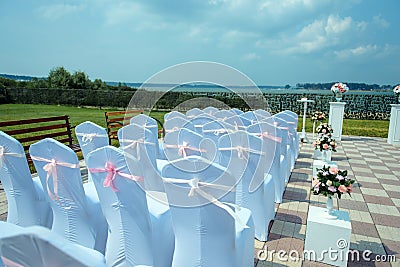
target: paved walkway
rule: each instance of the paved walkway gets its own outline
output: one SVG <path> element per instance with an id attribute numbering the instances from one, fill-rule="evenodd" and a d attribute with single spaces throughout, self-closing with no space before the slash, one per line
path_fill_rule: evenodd
<path id="1" fill-rule="evenodd" d="M 376 255 L 395 255 L 397 258 L 396 262 L 372 262 L 361 261 L 349 263 L 349 266 L 400 266 L 400 166 L 397 161 L 400 156 L 400 148 L 387 144 L 386 139 L 344 136 L 337 152 L 333 153 L 332 160 L 337 162 L 340 169 L 347 169 L 350 177 L 356 180 L 352 198 L 346 196 L 339 201 L 340 210 L 345 210 L 349 212 L 352 226 L 352 232 L 350 249 L 361 251 L 370 250 L 372 253 L 369 258 L 374 259 Z M 306 228 L 307 216 L 309 205 L 325 206 L 326 198 L 312 195 L 310 190 L 312 175 L 313 154 L 314 150 L 311 144 L 303 144 L 297 161 L 284 194 L 284 202 L 276 206 L 277 214 L 271 228 L 268 242 L 260 242 L 255 239 L 255 266 L 259 267 L 266 266 L 328 266 L 328 265 L 307 261 L 281 261 L 276 253 L 266 255 L 258 251 L 277 251 L 282 250 L 288 252 L 295 250 L 301 255 L 303 251 Z M 0 188 L 0 220 L 6 220 L 7 204 L 4 191 Z M 260 256 L 260 260 L 256 259 Z"/>
<path id="2" fill-rule="evenodd" d="M 398 162 L 400 155 L 400 148 L 387 144 L 386 139 L 344 136 L 337 150 L 332 156 L 332 161 L 337 162 L 339 169 L 348 170 L 349 177 L 356 180 L 352 197 L 347 196 L 342 198 L 339 203 L 339 209 L 349 212 L 351 220 L 352 230 L 350 250 L 358 250 L 361 256 L 363 251 L 369 250 L 373 253 L 369 257 L 371 261 L 364 261 L 360 255 L 360 261 L 349 262 L 348 266 L 400 266 L 400 166 Z M 277 251 L 282 250 L 288 252 L 295 250 L 302 255 L 306 230 L 307 217 L 309 205 L 320 206 L 325 206 L 326 197 L 313 195 L 310 191 L 314 150 L 311 144 L 302 144 L 300 154 L 285 191 L 283 203 L 276 205 L 277 213 L 270 232 L 268 242 L 260 242 L 255 239 L 255 266 L 259 267 L 266 266 L 330 266 L 328 265 L 304 260 L 292 261 L 280 260 L 279 258 L 289 259 L 289 257 L 279 257 L 277 253 L 270 253 L 272 250 Z M 387 257 L 387 255 L 396 255 L 396 262 L 382 262 L 372 261 L 377 256 L 381 258 Z M 335 200 L 335 209 L 338 204 Z M 263 254 L 266 250 L 269 254 Z M 261 259 L 257 260 L 259 254 Z M 297 256 L 293 252 L 292 256 Z"/>

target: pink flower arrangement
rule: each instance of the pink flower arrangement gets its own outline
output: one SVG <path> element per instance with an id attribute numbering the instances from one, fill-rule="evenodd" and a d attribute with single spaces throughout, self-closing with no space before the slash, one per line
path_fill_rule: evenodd
<path id="1" fill-rule="evenodd" d="M 349 87 L 344 83 L 339 82 L 334 84 L 333 84 L 331 88 L 331 91 L 334 93 L 338 93 L 336 92 L 342 93 L 346 93 L 349 89 Z"/>
<path id="2" fill-rule="evenodd" d="M 318 111 L 317 111 L 312 115 L 311 120 L 314 121 L 319 121 L 321 122 L 325 120 L 326 118 L 326 117 L 325 113 Z"/>
<path id="3" fill-rule="evenodd" d="M 351 196 L 352 188 L 352 184 L 356 181 L 351 179 L 347 177 L 347 170 L 342 171 L 335 167 L 325 166 L 321 169 L 317 169 L 317 176 L 313 178 L 311 190 L 315 196 L 321 194 L 330 198 L 336 194 L 340 200 L 342 194 L 347 194 Z"/>
<path id="4" fill-rule="evenodd" d="M 400 84 L 396 86 L 395 86 L 393 90 L 394 93 L 396 94 L 400 94 Z"/>

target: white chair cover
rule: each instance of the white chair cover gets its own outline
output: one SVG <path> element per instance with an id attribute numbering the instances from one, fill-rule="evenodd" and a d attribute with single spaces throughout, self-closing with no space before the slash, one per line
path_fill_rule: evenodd
<path id="1" fill-rule="evenodd" d="M 187 119 L 186 115 L 180 112 L 176 111 L 172 111 L 167 113 L 164 115 L 164 123 L 168 120 L 169 120 L 173 118 L 179 117 L 180 118 Z"/>
<path id="2" fill-rule="evenodd" d="M 224 168 L 203 158 L 195 156 L 191 156 L 170 163 L 165 166 L 162 173 L 170 205 L 176 241 L 172 267 L 184 267 L 205 266 L 209 267 L 230 266 L 253 266 L 254 246 L 254 230 L 250 210 L 243 208 L 234 208 L 224 201 L 233 203 L 235 199 L 234 192 L 229 192 L 235 184 L 235 178 Z M 185 166 L 185 170 L 178 167 Z"/>
<path id="3" fill-rule="evenodd" d="M 213 116 L 215 113 L 219 111 L 219 109 L 215 107 L 210 106 L 203 109 L 204 114 L 205 113 Z"/>
<path id="4" fill-rule="evenodd" d="M 233 111 L 236 115 L 240 115 L 244 113 L 242 110 L 236 108 L 232 108 L 231 111 Z"/>
<path id="5" fill-rule="evenodd" d="M 218 141 L 221 136 L 225 134 L 231 133 L 236 131 L 235 127 L 227 123 L 220 121 L 217 120 L 204 124 L 202 131 L 202 136 L 203 134 L 204 138 L 208 138 L 212 140 L 216 146 L 218 145 Z"/>
<path id="6" fill-rule="evenodd" d="M 106 265 L 104 256 L 97 251 L 71 242 L 65 239 L 46 228 L 39 226 L 33 226 L 25 228 L 4 222 L 0 222 L 0 254 L 4 262 L 8 266 L 39 266 L 44 267 L 67 266 L 82 267 L 97 266 L 101 267 Z"/>
<path id="7" fill-rule="evenodd" d="M 130 119 L 130 124 L 136 124 L 151 131 L 151 133 L 155 136 L 156 142 L 156 153 L 157 157 L 165 159 L 165 157 L 162 153 L 162 145 L 163 144 L 158 141 L 158 125 L 157 121 L 153 118 L 147 115 L 143 114 L 138 114 L 140 115 L 135 116 Z"/>
<path id="8" fill-rule="evenodd" d="M 291 111 L 287 110 L 284 111 L 274 115 L 275 116 L 285 120 L 287 122 L 290 129 L 291 135 L 293 142 L 294 147 L 295 159 L 297 159 L 299 152 L 299 135 L 297 131 L 298 125 L 298 115 L 295 113 Z"/>
<path id="9" fill-rule="evenodd" d="M 85 186 L 89 186 L 89 190 L 84 190 L 78 159 L 74 151 L 65 145 L 53 139 L 46 138 L 30 146 L 30 154 L 41 181 L 44 190 L 47 191 L 46 197 L 50 204 L 53 211 L 53 221 L 52 230 L 69 240 L 89 248 L 93 248 L 104 254 L 105 245 L 107 237 L 107 226 L 106 221 L 102 213 L 97 195 L 93 188 L 93 183 L 86 183 Z"/>
<path id="10" fill-rule="evenodd" d="M 160 171 L 157 165 L 157 140 L 158 140 L 150 130 L 136 124 L 132 124 L 123 127 L 118 130 L 118 137 L 121 149 L 127 153 L 128 153 L 140 161 L 143 168 L 143 174 L 146 178 L 144 182 L 145 187 L 146 191 L 154 191 L 165 192 L 163 183 L 160 175 Z"/>
<path id="11" fill-rule="evenodd" d="M 267 159 L 267 163 L 271 163 L 270 169 L 268 165 L 266 167 L 267 170 L 266 175 L 270 174 L 274 182 L 275 190 L 275 199 L 274 199 L 276 203 L 281 203 L 285 187 L 285 179 L 284 172 L 281 171 L 281 148 L 282 138 L 275 132 L 281 131 L 274 126 L 275 125 L 264 122 L 260 122 L 252 125 L 247 128 L 247 132 L 262 138 L 264 143 L 263 147 L 266 154 Z"/>
<path id="12" fill-rule="evenodd" d="M 26 158 L 24 150 L 20 142 L 0 130 L 0 179 L 7 197 L 8 207 L 7 222 L 23 226 L 39 225 L 51 228 L 52 222 L 52 212 L 43 192 L 43 188 L 41 183 L 39 177 L 32 178 Z"/>
<path id="13" fill-rule="evenodd" d="M 211 115 L 213 116 L 217 119 L 221 121 L 224 121 L 229 118 L 233 116 L 237 115 L 234 111 L 230 110 L 220 110 L 216 112 Z"/>
<path id="14" fill-rule="evenodd" d="M 75 127 L 75 131 L 84 159 L 92 151 L 98 148 L 108 145 L 108 135 L 106 129 L 90 121 L 85 121 Z"/>
<path id="15" fill-rule="evenodd" d="M 189 119 L 191 119 L 200 115 L 204 114 L 206 113 L 202 110 L 198 108 L 193 108 L 189 110 L 186 113 L 186 117 Z"/>
<path id="16" fill-rule="evenodd" d="M 272 117 L 271 116 L 271 115 L 268 111 L 260 109 L 258 109 L 254 111 L 254 113 L 256 116 L 260 116 L 264 118 Z"/>
<path id="17" fill-rule="evenodd" d="M 92 151 L 98 148 L 109 145 L 108 133 L 107 135 L 106 129 L 90 121 L 87 121 L 80 124 L 75 127 L 75 133 L 77 137 L 79 145 L 80 145 L 84 159 L 86 159 L 87 155 Z M 92 181 L 90 173 L 88 173 L 88 182 Z"/>
<path id="18" fill-rule="evenodd" d="M 205 114 L 204 115 L 200 115 L 194 118 L 190 119 L 190 122 L 194 125 L 196 133 L 202 134 L 202 128 L 204 124 L 215 121 L 215 118 L 209 115 Z"/>
<path id="19" fill-rule="evenodd" d="M 288 129 L 288 151 L 290 158 L 290 170 L 294 168 L 294 166 L 296 158 L 296 140 L 295 135 L 297 135 L 297 131 L 294 129 L 293 124 L 290 123 L 286 120 L 282 118 L 282 114 L 278 116 L 276 113 L 273 117 L 275 121 L 276 126 L 277 126 L 284 130 Z"/>
<path id="20" fill-rule="evenodd" d="M 252 124 L 251 121 L 238 115 L 234 115 L 234 116 L 228 118 L 223 121 L 225 122 L 232 125 L 233 126 L 238 130 L 243 130 L 245 131 L 247 126 L 251 125 Z"/>
<path id="21" fill-rule="evenodd" d="M 184 128 L 178 131 L 167 133 L 164 140 L 164 151 L 168 160 L 170 161 L 189 156 L 195 155 L 204 157 L 211 161 L 215 160 L 216 154 L 216 149 L 215 145 L 212 141 L 208 139 L 204 139 L 202 135 L 188 129 Z"/>
<path id="22" fill-rule="evenodd" d="M 164 127 L 166 134 L 170 132 L 176 131 L 181 129 L 184 128 L 194 131 L 196 131 L 195 127 L 192 122 L 184 118 L 177 117 L 175 118 L 171 118 L 164 122 Z"/>
<path id="23" fill-rule="evenodd" d="M 241 118 L 245 118 L 246 120 L 251 122 L 251 124 L 254 124 L 259 122 L 259 118 L 255 115 L 253 111 L 248 111 L 244 113 L 239 115 Z"/>
<path id="24" fill-rule="evenodd" d="M 174 238 L 169 210 L 160 210 L 156 214 L 149 213 L 150 204 L 143 189 L 145 178 L 141 162 L 125 153 L 121 150 L 111 146 L 107 146 L 94 151 L 88 155 L 88 166 L 91 173 L 100 199 L 101 207 L 109 225 L 109 236 L 105 255 L 108 266 L 136 266 L 140 265 L 149 266 L 171 266 L 174 244 Z"/>
<path id="25" fill-rule="evenodd" d="M 276 128 L 276 135 L 281 138 L 282 142 L 280 144 L 280 156 L 281 154 L 280 163 L 280 171 L 281 175 L 283 175 L 285 179 L 285 183 L 287 183 L 289 179 L 291 172 L 291 162 L 292 156 L 289 149 L 290 144 L 289 135 L 290 137 L 289 130 L 287 127 L 281 127 L 277 126 L 277 124 L 273 116 L 261 120 L 264 122 L 274 125 Z M 278 150 L 277 148 L 276 153 L 278 153 L 279 149 Z"/>
<path id="26" fill-rule="evenodd" d="M 289 110 L 286 110 L 282 112 L 286 114 L 287 114 L 293 118 L 294 119 L 289 118 L 287 119 L 293 121 L 296 134 L 294 135 L 295 141 L 295 145 L 297 146 L 295 150 L 296 152 L 296 159 L 297 159 L 299 152 L 299 146 L 300 132 L 297 132 L 298 124 L 298 114 Z"/>
<path id="27" fill-rule="evenodd" d="M 274 188 L 273 181 L 270 176 L 267 177 L 268 181 L 265 181 L 265 169 L 266 155 L 264 151 L 262 139 L 243 131 L 237 132 L 225 135 L 220 138 L 218 147 L 220 160 L 221 164 L 238 177 L 238 183 L 236 189 L 236 204 L 243 207 L 250 209 L 252 213 L 255 226 L 255 237 L 262 242 L 268 240 L 268 230 L 270 221 L 274 218 L 275 214 L 274 209 Z M 269 198 L 269 201 L 264 201 Z M 269 193 L 270 197 L 267 196 Z"/>

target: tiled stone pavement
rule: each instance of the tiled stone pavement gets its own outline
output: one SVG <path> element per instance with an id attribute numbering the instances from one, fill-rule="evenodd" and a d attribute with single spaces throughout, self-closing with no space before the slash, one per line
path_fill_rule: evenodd
<path id="1" fill-rule="evenodd" d="M 350 250 L 364 251 L 368 250 L 373 251 L 369 258 L 373 259 L 377 255 L 393 255 L 397 256 L 396 263 L 367 261 L 349 262 L 348 266 L 400 266 L 400 166 L 397 159 L 400 155 L 400 148 L 387 144 L 386 139 L 344 136 L 336 152 L 332 156 L 332 161 L 337 162 L 339 168 L 348 170 L 349 176 L 356 180 L 351 198 L 347 196 L 341 199 L 339 203 L 335 202 L 335 207 L 349 212 L 352 226 L 352 232 Z M 255 267 L 272 266 L 330 266 L 325 264 L 307 261 L 289 261 L 281 260 L 277 253 L 262 254 L 266 251 L 297 251 L 301 256 L 303 251 L 309 205 L 324 206 L 326 198 L 310 194 L 310 190 L 312 175 L 313 149 L 310 143 L 301 145 L 300 153 L 283 197 L 283 203 L 276 205 L 276 216 L 270 231 L 268 242 L 260 242 L 255 240 Z M 7 208 L 6 195 L 0 187 L 0 220 L 6 220 Z"/>
<path id="2" fill-rule="evenodd" d="M 352 226 L 352 233 L 350 243 L 350 250 L 362 252 L 370 249 L 372 253 L 369 257 L 370 261 L 363 260 L 361 255 L 359 261 L 350 261 L 347 266 L 400 266 L 400 166 L 397 161 L 400 156 L 400 148 L 387 144 L 386 139 L 347 136 L 343 136 L 337 151 L 333 153 L 332 158 L 338 165 L 339 169 L 348 170 L 349 177 L 356 180 L 352 197 L 346 196 L 339 201 L 335 200 L 335 208 L 349 212 Z M 277 251 L 282 250 L 290 254 L 292 258 L 297 255 L 290 251 L 295 250 L 302 256 L 306 231 L 307 217 L 309 205 L 320 206 L 325 206 L 326 197 L 313 195 L 310 191 L 314 148 L 309 143 L 301 145 L 300 153 L 283 197 L 283 203 L 276 205 L 276 216 L 271 228 L 268 241 L 264 242 L 255 241 L 255 266 L 259 267 L 268 266 L 330 266 L 330 265 L 303 260 L 290 260 L 288 255 L 279 257 Z M 376 256 L 384 258 L 380 255 L 393 255 L 397 258 L 395 262 L 382 262 L 374 261 Z M 270 253 L 273 249 L 276 253 Z"/>

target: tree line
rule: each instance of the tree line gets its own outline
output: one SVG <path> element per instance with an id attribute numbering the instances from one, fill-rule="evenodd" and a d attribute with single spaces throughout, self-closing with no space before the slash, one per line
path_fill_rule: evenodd
<path id="1" fill-rule="evenodd" d="M 350 89 L 351 90 L 359 90 L 364 91 L 364 90 L 368 91 L 387 90 L 392 90 L 394 86 L 392 85 L 383 85 L 373 84 L 359 83 L 355 83 L 349 82 L 351 83 L 346 83 Z M 315 90 L 330 90 L 331 86 L 336 82 L 331 82 L 329 83 L 297 83 L 296 86 L 297 88 L 301 88 Z"/>
<path id="2" fill-rule="evenodd" d="M 137 89 L 128 86 L 124 83 L 120 83 L 116 86 L 109 85 L 104 81 L 100 79 L 90 80 L 88 75 L 82 71 L 76 71 L 71 73 L 61 66 L 62 67 L 57 67 L 50 70 L 48 77 L 44 78 L 39 78 L 35 77 L 31 80 L 27 81 L 20 81 L 8 78 L 0 77 L 0 89 L 9 88 L 25 88 L 29 89 L 50 88 L 73 89 L 107 90 L 118 90 L 133 91 Z"/>

